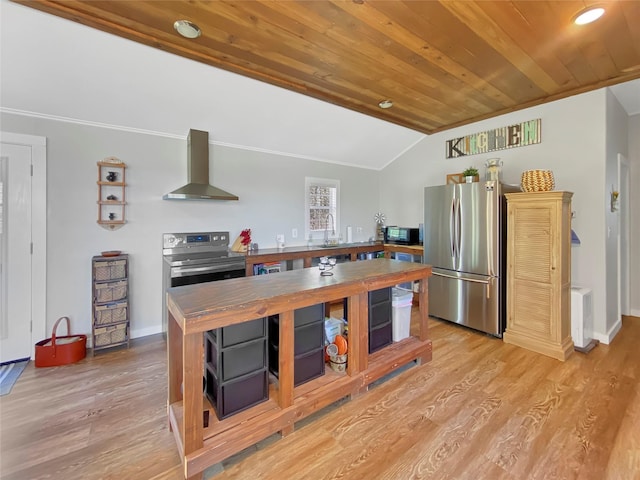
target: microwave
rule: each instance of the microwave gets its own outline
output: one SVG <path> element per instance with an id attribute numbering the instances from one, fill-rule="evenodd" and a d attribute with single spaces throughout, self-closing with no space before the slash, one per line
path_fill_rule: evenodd
<path id="1" fill-rule="evenodd" d="M 411 245 L 420 245 L 420 233 L 419 228 L 407 227 L 387 226 L 384 232 L 384 243 L 392 244 Z"/>

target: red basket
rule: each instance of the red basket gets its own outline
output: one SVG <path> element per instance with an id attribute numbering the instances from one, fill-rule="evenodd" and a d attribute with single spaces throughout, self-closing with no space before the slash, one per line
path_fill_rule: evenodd
<path id="1" fill-rule="evenodd" d="M 64 365 L 76 362 L 82 359 L 86 356 L 86 335 L 70 335 L 70 325 L 68 317 L 61 317 L 56 322 L 53 327 L 51 338 L 40 341 L 35 344 L 35 367 L 47 367 Z M 67 328 L 67 336 L 56 336 L 57 327 L 62 320 L 66 320 Z"/>

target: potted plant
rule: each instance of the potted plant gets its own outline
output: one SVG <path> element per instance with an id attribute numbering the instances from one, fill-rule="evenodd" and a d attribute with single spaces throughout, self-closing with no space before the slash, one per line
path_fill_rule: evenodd
<path id="1" fill-rule="evenodd" d="M 468 168 L 462 172 L 462 176 L 465 178 L 465 182 L 467 183 L 471 183 L 476 179 L 478 175 L 478 171 L 475 167 L 470 167 Z"/>

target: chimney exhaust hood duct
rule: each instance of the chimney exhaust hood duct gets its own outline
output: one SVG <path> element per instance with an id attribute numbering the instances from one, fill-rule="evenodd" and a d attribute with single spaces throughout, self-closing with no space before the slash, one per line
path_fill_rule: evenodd
<path id="1" fill-rule="evenodd" d="M 187 160 L 188 172 L 188 183 L 185 185 L 163 196 L 164 200 L 238 200 L 237 196 L 222 190 L 209 184 L 209 153 L 208 132 L 198 130 L 190 129 L 188 137 L 188 156 Z"/>

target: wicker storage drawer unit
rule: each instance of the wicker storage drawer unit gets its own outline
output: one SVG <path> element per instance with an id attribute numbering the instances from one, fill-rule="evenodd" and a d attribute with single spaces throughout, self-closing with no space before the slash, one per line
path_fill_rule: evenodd
<path id="1" fill-rule="evenodd" d="M 127 277 L 127 264 L 126 260 L 118 260 L 114 261 L 98 262 L 95 267 L 95 281 L 101 281 L 123 279 Z"/>
<path id="2" fill-rule="evenodd" d="M 98 303 L 111 302 L 121 300 L 127 297 L 127 281 L 124 280 L 113 283 L 99 283 L 95 285 L 96 302 Z"/>
<path id="3" fill-rule="evenodd" d="M 129 262 L 128 255 L 119 255 L 114 257 L 94 256 L 92 260 L 92 297 L 93 308 L 92 335 L 93 353 L 99 350 L 122 345 L 129 346 L 129 316 L 128 281 Z"/>
<path id="4" fill-rule="evenodd" d="M 94 347 L 99 347 L 124 343 L 128 337 L 127 327 L 128 327 L 126 323 L 121 323 L 115 325 L 97 328 L 94 329 Z"/>
<path id="5" fill-rule="evenodd" d="M 125 322 L 127 319 L 127 304 L 126 300 L 121 302 L 98 306 L 95 307 L 94 312 L 94 321 L 96 325 L 102 325 L 114 323 Z"/>

